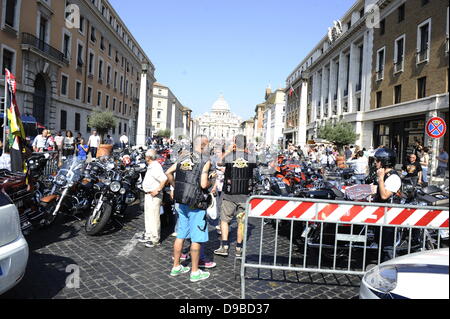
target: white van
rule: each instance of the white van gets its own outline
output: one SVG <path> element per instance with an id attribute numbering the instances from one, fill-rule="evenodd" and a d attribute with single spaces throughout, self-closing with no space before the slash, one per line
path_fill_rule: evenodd
<path id="1" fill-rule="evenodd" d="M 21 230 L 18 210 L 7 194 L 0 190 L 0 295 L 17 285 L 24 276 L 28 260 L 29 252 L 28 244 L 23 235 Z"/>

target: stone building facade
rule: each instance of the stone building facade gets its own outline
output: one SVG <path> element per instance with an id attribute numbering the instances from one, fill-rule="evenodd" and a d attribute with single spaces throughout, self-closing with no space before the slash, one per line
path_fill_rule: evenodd
<path id="1" fill-rule="evenodd" d="M 161 131 L 170 130 L 171 134 L 171 138 L 178 139 L 180 136 L 185 135 L 184 128 L 184 123 L 187 123 L 185 117 L 188 112 L 175 95 L 170 88 L 159 83 L 155 83 L 153 89 L 153 100 L 152 123 L 152 134 L 154 135 Z"/>
<path id="2" fill-rule="evenodd" d="M 0 64 L 3 71 L 6 66 L 16 75 L 18 86 L 18 103 L 21 112 L 35 117 L 40 124 L 54 131 L 70 130 L 87 137 L 92 129 L 87 125 L 89 116 L 93 110 L 113 112 L 117 119 L 118 125 L 110 133 L 117 139 L 125 132 L 133 143 L 136 136 L 140 83 L 140 76 L 143 64 L 148 64 L 147 103 L 147 111 L 151 109 L 151 88 L 153 84 L 155 68 L 117 13 L 107 0 L 0 0 Z M 0 87 L 4 85 L 3 78 L 0 82 Z"/>
<path id="3" fill-rule="evenodd" d="M 435 153 L 438 145 L 429 139 L 425 133 L 425 124 L 428 119 L 435 116 L 443 116 L 448 122 L 448 77 L 449 15 L 448 3 L 444 1 L 416 0 L 357 0 L 339 21 L 334 21 L 328 33 L 289 75 L 286 82 L 287 106 L 285 136 L 294 138 L 296 144 L 302 144 L 315 139 L 324 123 L 342 121 L 351 123 L 359 137 L 355 144 L 368 148 L 383 145 L 396 149 L 401 162 L 416 141 L 433 147 Z M 448 149 L 448 133 L 439 143 Z"/>
<path id="4" fill-rule="evenodd" d="M 240 117 L 232 113 L 229 105 L 222 94 L 219 98 L 213 105 L 211 112 L 208 112 L 195 119 L 195 135 L 202 134 L 207 136 L 212 140 L 229 141 L 236 135 L 242 133 L 241 125 L 243 121 Z"/>

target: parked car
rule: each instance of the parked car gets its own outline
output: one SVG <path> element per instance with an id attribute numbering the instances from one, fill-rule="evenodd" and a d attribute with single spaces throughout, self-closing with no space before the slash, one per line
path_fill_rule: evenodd
<path id="1" fill-rule="evenodd" d="M 360 288 L 360 299 L 449 299 L 449 249 L 447 249 L 430 250 L 403 256 L 381 264 L 369 270 L 363 278 Z"/>
<path id="2" fill-rule="evenodd" d="M 22 234 L 18 210 L 7 194 L 0 190 L 0 295 L 17 285 L 24 276 L 29 256 L 29 250 L 27 242 Z"/>

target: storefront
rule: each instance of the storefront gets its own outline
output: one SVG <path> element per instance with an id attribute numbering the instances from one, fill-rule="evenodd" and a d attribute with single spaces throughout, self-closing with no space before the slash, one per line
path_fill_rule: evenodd
<path id="1" fill-rule="evenodd" d="M 398 163 L 402 163 L 405 161 L 407 154 L 413 151 L 415 143 L 418 142 L 422 145 L 424 145 L 425 137 L 425 115 L 409 118 L 399 118 L 381 122 L 375 122 L 374 133 L 375 148 L 382 145 L 384 146 L 393 149 L 397 152 L 398 159 Z"/>

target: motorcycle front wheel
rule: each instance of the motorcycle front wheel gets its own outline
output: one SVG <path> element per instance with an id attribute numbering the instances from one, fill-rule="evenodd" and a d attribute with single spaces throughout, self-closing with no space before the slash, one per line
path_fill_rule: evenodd
<path id="1" fill-rule="evenodd" d="M 86 232 L 89 236 L 95 236 L 102 232 L 105 227 L 110 219 L 112 212 L 112 206 L 108 203 L 104 202 L 100 208 L 99 218 L 95 221 L 94 220 L 94 214 L 91 214 L 86 222 L 85 228 Z"/>
<path id="2" fill-rule="evenodd" d="M 40 210 L 41 208 L 44 212 L 44 217 L 41 222 L 41 228 L 45 228 L 49 227 L 55 223 L 58 218 L 59 215 L 59 211 L 56 215 L 52 215 L 57 205 L 57 201 L 53 201 L 44 205 L 41 204 Z"/>

